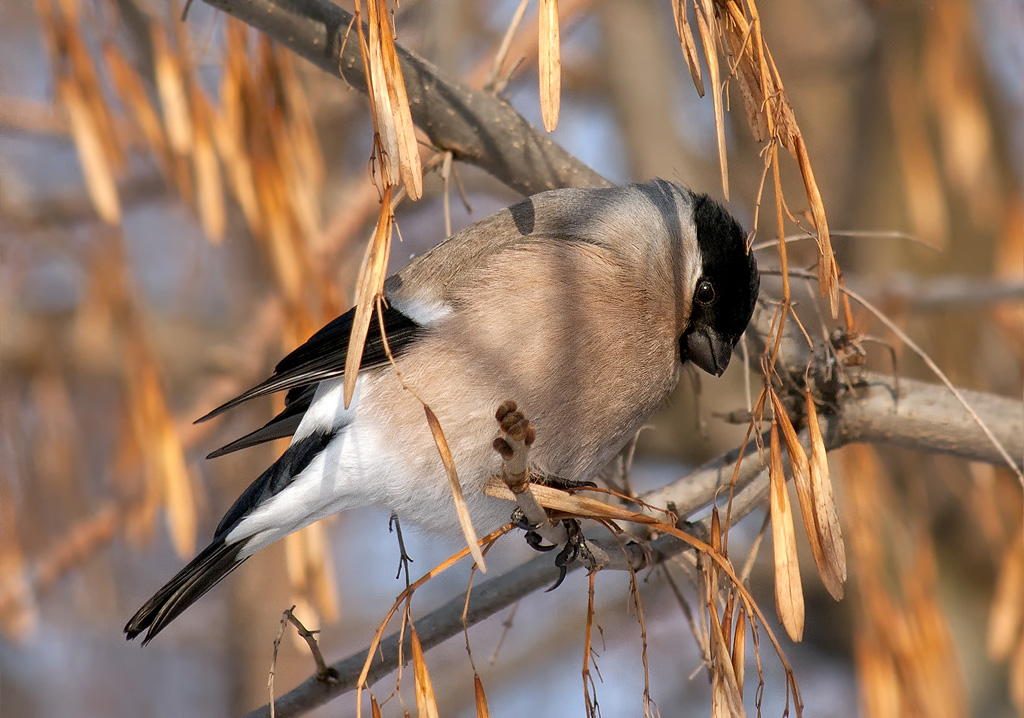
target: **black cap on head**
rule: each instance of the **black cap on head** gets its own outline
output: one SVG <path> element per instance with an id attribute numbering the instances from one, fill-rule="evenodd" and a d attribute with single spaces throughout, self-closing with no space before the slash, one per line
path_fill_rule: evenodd
<path id="1" fill-rule="evenodd" d="M 691 303 L 690 326 L 680 339 L 681 358 L 692 362 L 709 373 L 720 376 L 727 367 L 732 351 L 749 322 L 757 299 L 760 278 L 753 254 L 747 249 L 745 233 L 737 221 L 717 202 L 706 195 L 695 195 L 693 201 L 693 217 L 702 266 Z"/>

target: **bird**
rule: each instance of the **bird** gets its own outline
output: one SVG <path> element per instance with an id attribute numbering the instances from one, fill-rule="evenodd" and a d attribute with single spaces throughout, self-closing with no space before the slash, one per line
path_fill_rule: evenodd
<path id="1" fill-rule="evenodd" d="M 257 397 L 285 391 L 284 409 L 264 426 L 210 454 L 212 458 L 278 438 L 293 437 L 285 452 L 241 494 L 219 522 L 212 542 L 139 609 L 123 629 L 129 641 L 144 632 L 144 646 L 193 603 L 257 551 L 318 520 L 344 510 L 377 507 L 429 532 L 461 536 L 447 477 L 422 406 L 428 403 L 444 431 L 474 525 L 488 531 L 509 521 L 514 503 L 485 495 L 484 484 L 501 470 L 501 458 L 491 447 L 496 435 L 495 408 L 511 398 L 529 418 L 537 431 L 530 455 L 531 471 L 582 483 L 598 475 L 667 399 L 687 363 L 720 377 L 753 312 L 760 287 L 757 266 L 742 226 L 719 202 L 677 183 L 661 180 L 603 188 L 563 188 L 537 193 L 466 227 L 416 258 L 384 282 L 381 321 L 371 321 L 350 405 L 344 401 L 344 367 L 355 310 L 335 318 L 280 361 L 269 378 L 199 419 L 206 421 Z"/>

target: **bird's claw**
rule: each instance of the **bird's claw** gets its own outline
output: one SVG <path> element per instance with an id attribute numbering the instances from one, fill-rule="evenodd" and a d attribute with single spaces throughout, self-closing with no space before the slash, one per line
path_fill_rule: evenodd
<path id="1" fill-rule="evenodd" d="M 594 564 L 594 557 L 587 545 L 580 523 L 577 519 L 563 519 L 563 525 L 569 535 L 565 545 L 555 558 L 555 564 L 559 571 L 558 579 L 546 592 L 552 591 L 558 588 L 564 580 L 569 566 L 578 559 L 584 560 L 592 571 Z"/>
<path id="2" fill-rule="evenodd" d="M 587 545 L 579 520 L 570 518 L 561 520 L 567 534 L 567 541 L 555 557 L 555 564 L 559 571 L 559 576 L 555 582 L 547 591 L 553 591 L 561 585 L 567 575 L 568 567 L 574 562 L 579 559 L 585 560 L 592 571 L 595 564 L 594 556 Z M 525 538 L 529 546 L 537 551 L 544 552 L 550 551 L 556 548 L 557 544 L 543 545 L 544 539 L 537 530 L 539 526 L 530 523 L 521 509 L 517 508 L 513 513 L 511 519 L 515 526 L 525 531 Z"/>
<path id="3" fill-rule="evenodd" d="M 597 488 L 596 482 L 582 480 L 570 479 L 552 475 L 546 475 L 537 478 L 536 483 L 549 487 L 558 489 L 563 491 L 570 492 L 585 488 Z"/>
<path id="4" fill-rule="evenodd" d="M 557 544 L 543 545 L 543 538 L 537 530 L 540 526 L 530 523 L 522 509 L 517 507 L 513 512 L 511 516 L 511 520 L 514 526 L 525 531 L 525 538 L 529 546 L 537 551 L 544 552 L 552 550 L 557 547 Z"/>
<path id="5" fill-rule="evenodd" d="M 545 545 L 542 543 L 544 539 L 537 531 L 532 530 L 528 530 L 525 535 L 526 540 L 529 546 L 535 550 L 541 552 L 547 552 L 556 548 L 557 544 L 551 543 L 553 544 Z"/>

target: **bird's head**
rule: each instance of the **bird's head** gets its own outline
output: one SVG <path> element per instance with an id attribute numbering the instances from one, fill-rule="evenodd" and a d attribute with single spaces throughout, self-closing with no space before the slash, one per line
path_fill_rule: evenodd
<path id="1" fill-rule="evenodd" d="M 681 361 L 689 361 L 710 374 L 720 376 L 727 368 L 733 350 L 750 321 L 758 294 L 760 277 L 753 254 L 747 246 L 745 233 L 737 221 L 717 202 L 706 195 L 694 194 L 692 209 L 701 268 L 692 291 L 689 321 L 679 340 Z"/>

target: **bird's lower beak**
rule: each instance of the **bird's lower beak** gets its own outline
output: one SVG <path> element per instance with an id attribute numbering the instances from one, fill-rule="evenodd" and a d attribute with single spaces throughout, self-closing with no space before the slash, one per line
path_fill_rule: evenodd
<path id="1" fill-rule="evenodd" d="M 711 329 L 693 329 L 682 337 L 683 358 L 690 361 L 703 370 L 715 376 L 721 376 L 727 367 L 731 357 L 733 345 L 729 340 L 724 339 Z"/>

